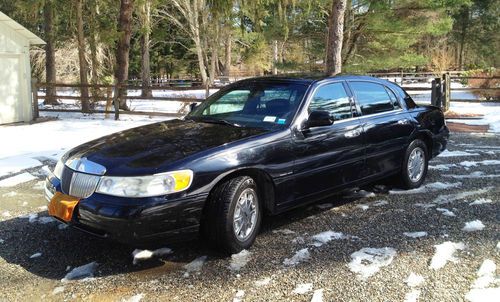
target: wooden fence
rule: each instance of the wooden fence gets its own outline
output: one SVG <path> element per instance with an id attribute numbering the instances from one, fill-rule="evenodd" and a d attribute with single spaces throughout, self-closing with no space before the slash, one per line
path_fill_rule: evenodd
<path id="1" fill-rule="evenodd" d="M 439 76 L 434 73 L 427 72 L 417 73 L 373 73 L 369 75 L 394 81 L 410 93 L 418 91 L 431 92 L 431 103 L 441 107 L 445 110 L 449 109 L 450 101 L 458 102 L 471 101 L 500 101 L 500 88 L 498 84 L 500 77 L 494 76 L 489 77 L 481 76 L 464 76 L 462 71 L 456 72 L 447 72 Z M 69 90 L 73 92 L 78 92 L 84 87 L 89 88 L 90 95 L 87 100 L 96 105 L 105 103 L 104 109 L 92 109 L 93 113 L 115 114 L 115 118 L 122 114 L 179 117 L 185 114 L 181 111 L 174 112 L 115 110 L 113 105 L 117 97 L 115 92 L 119 89 L 114 85 L 92 85 L 49 83 L 37 83 L 33 81 L 32 86 L 34 110 L 34 116 L 38 118 L 38 111 L 69 112 L 81 112 L 80 108 L 60 108 L 38 108 L 38 100 L 44 100 L 50 97 L 41 93 L 52 87 L 56 90 L 56 94 L 52 96 L 55 100 L 75 100 L 78 105 L 84 98 L 79 95 L 69 95 L 61 94 L 61 90 Z M 221 86 L 208 87 L 201 86 L 201 82 L 194 80 L 170 80 L 169 82 L 159 83 L 149 88 L 153 92 L 153 96 L 141 96 L 143 87 L 135 85 L 128 85 L 121 88 L 127 91 L 139 91 L 141 95 L 126 95 L 126 101 L 167 101 L 184 103 L 186 108 L 189 104 L 203 101 L 203 99 L 190 97 L 172 95 L 167 97 L 163 96 L 154 96 L 154 91 L 175 91 L 198 90 L 207 97 L 211 88 L 220 88 Z M 452 87 L 451 82 L 462 82 L 471 80 L 479 80 L 494 81 L 492 87 Z M 473 100 L 452 98 L 452 93 L 457 91 L 484 94 L 489 95 L 486 99 L 477 97 Z M 414 82 L 429 84 L 424 87 L 413 87 L 407 85 Z M 223 77 L 217 82 L 225 84 L 230 82 L 228 77 Z"/>

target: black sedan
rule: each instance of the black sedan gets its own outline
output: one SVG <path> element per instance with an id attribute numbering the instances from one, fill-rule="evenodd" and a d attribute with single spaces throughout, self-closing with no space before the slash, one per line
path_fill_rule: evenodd
<path id="1" fill-rule="evenodd" d="M 449 133 L 441 109 L 430 106 L 417 106 L 405 91 L 391 82 L 363 76 L 312 77 L 289 77 L 250 78 L 226 86 L 195 108 L 186 118 L 156 123 L 123 131 L 80 145 L 65 154 L 47 179 L 45 193 L 49 203 L 49 214 L 74 227 L 95 235 L 129 243 L 184 239 L 198 234 L 219 249 L 232 253 L 250 247 L 256 239 L 263 214 L 274 215 L 322 199 L 339 191 L 395 176 L 401 187 L 409 189 L 419 187 L 425 179 L 429 160 L 445 149 Z"/>

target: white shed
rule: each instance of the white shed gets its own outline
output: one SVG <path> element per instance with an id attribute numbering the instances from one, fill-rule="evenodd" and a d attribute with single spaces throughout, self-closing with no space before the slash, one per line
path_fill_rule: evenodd
<path id="1" fill-rule="evenodd" d="M 12 19 L 0 11 L 0 124 L 27 121 L 32 120 L 33 116 L 32 98 L 31 91 L 31 70 L 29 53 L 30 45 L 37 45 L 46 44 L 44 41 Z"/>

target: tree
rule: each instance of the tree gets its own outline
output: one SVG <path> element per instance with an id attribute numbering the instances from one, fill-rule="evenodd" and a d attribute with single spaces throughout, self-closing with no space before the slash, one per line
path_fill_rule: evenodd
<path id="1" fill-rule="evenodd" d="M 76 0 L 76 11 L 78 51 L 80 80 L 81 85 L 80 90 L 82 108 L 82 112 L 86 113 L 90 113 L 90 108 L 88 80 L 88 66 L 85 53 L 85 42 L 83 20 L 83 0 Z"/>
<path id="2" fill-rule="evenodd" d="M 152 97 L 151 82 L 150 53 L 151 44 L 150 37 L 152 28 L 151 24 L 151 20 L 152 0 L 142 0 L 139 4 L 139 8 L 138 13 L 140 21 L 141 29 L 141 35 L 140 39 L 141 49 L 141 69 L 142 91 L 142 97 Z"/>
<path id="3" fill-rule="evenodd" d="M 342 65 L 342 48 L 343 42 L 344 20 L 344 16 L 346 8 L 346 0 L 332 0 L 332 6 L 329 20 L 328 33 L 328 39 L 326 61 L 326 72 L 331 75 L 335 75 L 341 73 Z"/>
<path id="4" fill-rule="evenodd" d="M 46 0 L 43 10 L 44 14 L 44 20 L 45 42 L 46 42 L 45 49 L 46 58 L 45 62 L 46 70 L 46 83 L 56 83 L 56 73 L 55 50 L 55 39 L 56 35 L 54 25 L 54 6 L 52 0 Z M 56 87 L 48 86 L 46 93 L 46 97 L 43 104 L 57 104 L 57 100 L 53 97 L 56 95 Z"/>
<path id="5" fill-rule="evenodd" d="M 115 99 L 115 119 L 118 119 L 118 109 L 129 110 L 129 109 L 126 103 L 126 86 L 128 78 L 129 58 L 131 33 L 132 16 L 134 0 L 121 0 L 118 22 L 118 39 L 116 51 L 116 58 L 115 81 L 119 88 Z"/>

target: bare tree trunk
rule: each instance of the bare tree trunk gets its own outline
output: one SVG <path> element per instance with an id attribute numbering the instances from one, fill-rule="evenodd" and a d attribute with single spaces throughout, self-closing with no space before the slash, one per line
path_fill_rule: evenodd
<path id="1" fill-rule="evenodd" d="M 90 73 L 91 77 L 90 81 L 93 85 L 97 85 L 99 81 L 99 63 L 97 57 L 98 30 L 97 14 L 98 8 L 98 0 L 94 0 L 89 4 L 91 21 L 90 24 L 90 30 L 89 43 L 90 53 L 91 69 Z M 91 90 L 92 97 L 94 104 L 98 101 L 99 97 L 99 89 L 94 86 Z"/>
<path id="2" fill-rule="evenodd" d="M 226 32 L 225 52 L 225 55 L 224 72 L 223 71 L 224 76 L 229 76 L 230 74 L 231 61 L 232 51 L 232 38 L 230 32 L 230 30 L 227 34 Z"/>
<path id="3" fill-rule="evenodd" d="M 126 103 L 126 94 L 127 92 L 125 87 L 128 79 L 129 57 L 131 32 L 132 16 L 134 0 L 121 0 L 120 10 L 118 22 L 118 32 L 119 36 L 116 53 L 116 61 L 115 80 L 118 87 L 116 102 L 118 102 L 119 109 L 125 110 L 129 110 L 129 109 Z"/>
<path id="4" fill-rule="evenodd" d="M 465 7 L 462 9 L 461 16 L 461 20 L 460 37 L 458 66 L 459 70 L 463 69 L 464 62 L 464 58 L 465 42 L 467 34 L 469 19 L 469 9 Z"/>
<path id="5" fill-rule="evenodd" d="M 210 75 L 209 73 L 210 84 L 213 84 L 217 75 L 218 55 L 218 34 L 219 28 L 218 23 L 214 24 L 214 35 L 210 44 L 211 51 L 210 54 L 211 54 L 210 61 Z M 217 22 L 217 19 L 213 21 Z"/>
<path id="6" fill-rule="evenodd" d="M 150 55 L 150 44 L 151 22 L 151 0 L 144 0 L 140 7 L 140 14 L 142 26 L 142 35 L 140 40 L 141 46 L 141 69 L 142 91 L 142 97 L 152 97 L 151 82 Z"/>
<path id="7" fill-rule="evenodd" d="M 89 91 L 88 84 L 88 68 L 85 53 L 85 44 L 83 24 L 83 0 L 77 0 L 76 7 L 77 29 L 78 52 L 79 62 L 80 84 L 81 84 L 80 91 L 82 108 L 82 112 L 86 113 L 90 113 Z"/>
<path id="8" fill-rule="evenodd" d="M 278 73 L 277 65 L 278 63 L 278 42 L 277 40 L 273 40 L 272 43 L 273 62 L 272 70 L 272 74 L 275 75 Z"/>
<path id="9" fill-rule="evenodd" d="M 346 0 L 334 0 L 332 4 L 332 8 L 330 13 L 329 24 L 328 36 L 327 53 L 326 72 L 331 75 L 335 75 L 341 72 L 342 62 L 342 48 L 343 38 L 344 18 L 346 6 Z"/>
<path id="10" fill-rule="evenodd" d="M 54 8 L 52 0 L 46 0 L 44 8 L 44 25 L 46 45 L 45 48 L 46 59 L 45 63 L 46 69 L 46 83 L 55 83 L 56 81 L 55 51 L 55 40 L 54 17 Z M 55 87 L 48 86 L 46 93 L 46 97 L 43 104 L 57 104 L 57 100 L 53 97 L 56 93 Z"/>

